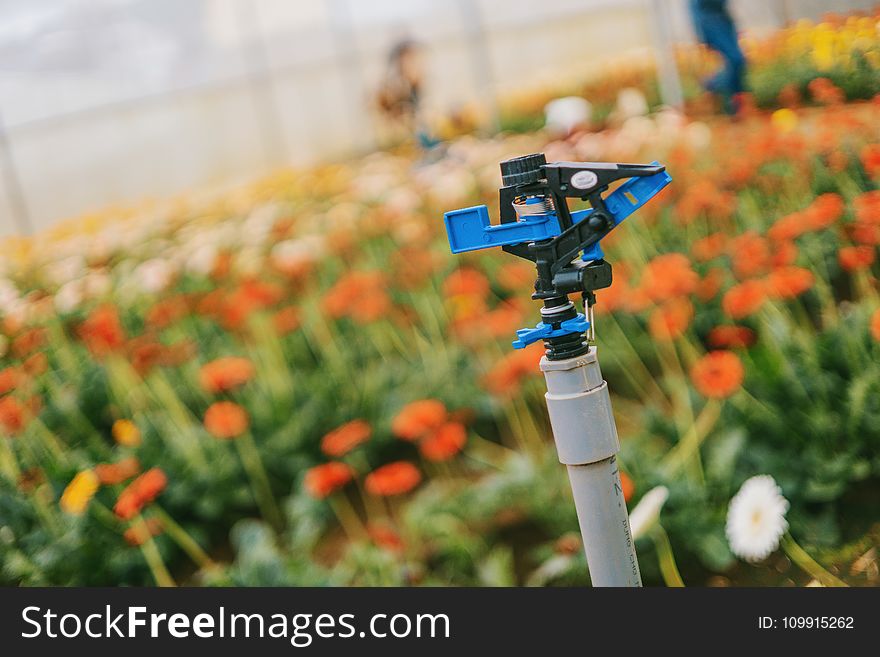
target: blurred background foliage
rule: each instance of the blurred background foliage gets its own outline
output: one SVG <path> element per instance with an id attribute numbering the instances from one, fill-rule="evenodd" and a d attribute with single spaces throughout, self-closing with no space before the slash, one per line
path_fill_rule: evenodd
<path id="1" fill-rule="evenodd" d="M 877 17 L 861 15 L 793 25 L 764 39 L 745 39 L 752 91 L 737 118 L 717 117 L 697 82 L 714 64 L 704 52 L 678 54 L 688 99 L 684 112 L 660 106 L 652 65 L 613 70 L 579 89 L 528 90 L 502 104 L 502 133 L 480 138 L 460 123 L 441 147 L 426 154 L 407 142 L 357 159 L 290 170 L 220 194 L 89 215 L 32 236 L 5 241 L 0 395 L 0 582 L 31 585 L 185 584 L 198 585 L 567 585 L 589 583 L 565 473 L 550 441 L 536 346 L 520 352 L 508 347 L 516 329 L 535 323 L 531 268 L 497 252 L 451 256 L 440 217 L 448 209 L 479 203 L 497 205 L 498 161 L 541 149 L 549 160 L 663 161 L 674 184 L 605 240 L 616 283 L 598 294 L 598 345 L 620 432 L 625 492 L 632 507 L 657 485 L 669 488 L 668 501 L 655 511 L 686 585 L 806 584 L 812 580 L 780 552 L 757 566 L 736 561 L 723 531 L 728 502 L 745 478 L 772 473 L 790 503 L 790 531 L 827 570 L 853 585 L 877 584 L 880 462 L 880 305 L 876 251 L 880 238 L 880 120 Z M 543 108 L 550 99 L 573 92 L 594 104 L 590 120 L 563 132 L 543 127 Z M 645 583 L 671 583 L 664 541 L 654 525 L 635 528 Z"/>

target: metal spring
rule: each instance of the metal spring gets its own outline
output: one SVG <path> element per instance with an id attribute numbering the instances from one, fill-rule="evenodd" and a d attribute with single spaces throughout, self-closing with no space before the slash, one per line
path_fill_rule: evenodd
<path id="1" fill-rule="evenodd" d="M 554 212 L 554 207 L 551 198 L 546 196 L 521 196 L 514 199 L 513 206 L 518 219 L 523 217 L 546 214 Z M 536 198 L 541 199 L 542 203 L 533 203 L 527 204 L 525 201 Z"/>

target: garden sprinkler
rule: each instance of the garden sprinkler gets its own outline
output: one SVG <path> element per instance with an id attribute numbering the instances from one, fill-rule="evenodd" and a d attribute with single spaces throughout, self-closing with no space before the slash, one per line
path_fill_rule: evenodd
<path id="1" fill-rule="evenodd" d="M 619 442 L 606 381 L 602 379 L 597 356 L 593 315 L 595 291 L 612 285 L 611 265 L 606 261 L 599 242 L 615 227 L 664 188 L 672 179 L 658 162 L 646 165 L 570 162 L 547 163 L 544 154 L 531 154 L 501 162 L 500 223 L 492 225 L 485 205 L 446 212 L 444 219 L 452 252 L 457 253 L 496 247 L 534 263 L 538 272 L 533 299 L 542 301 L 541 320 L 534 328 L 519 329 L 513 347 L 519 349 L 542 339 L 546 350 L 540 363 L 547 385 L 546 401 L 559 459 L 567 467 L 592 582 L 596 586 L 642 586 L 616 459 Z M 568 198 L 576 198 L 589 202 L 588 209 L 570 211 Z M 585 313 L 579 313 L 568 295 L 580 293 Z M 612 183 L 626 181 L 605 197 Z"/>

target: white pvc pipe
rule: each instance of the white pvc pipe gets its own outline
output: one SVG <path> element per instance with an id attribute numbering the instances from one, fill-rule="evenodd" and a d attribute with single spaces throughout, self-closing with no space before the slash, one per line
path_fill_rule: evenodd
<path id="1" fill-rule="evenodd" d="M 592 582 L 596 586 L 642 586 L 616 459 L 619 443 L 607 386 L 602 378 L 595 346 L 584 355 L 556 362 L 543 357 L 541 365 L 547 384 L 546 400 L 559 460 L 567 467 Z"/>
<path id="2" fill-rule="evenodd" d="M 636 587 L 641 586 L 640 573 L 630 529 L 627 511 L 621 488 L 619 472 L 615 456 L 605 460 L 585 465 L 571 465 L 567 467 L 584 544 L 585 551 L 593 586 L 609 586 Z"/>

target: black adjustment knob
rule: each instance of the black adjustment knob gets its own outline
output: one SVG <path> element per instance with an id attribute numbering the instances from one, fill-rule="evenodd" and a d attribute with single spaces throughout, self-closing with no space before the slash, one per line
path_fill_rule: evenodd
<path id="1" fill-rule="evenodd" d="M 590 228 L 596 231 L 601 231 L 606 229 L 609 225 L 609 221 L 607 216 L 600 212 L 594 211 L 590 216 L 588 220 L 588 224 Z"/>
<path id="2" fill-rule="evenodd" d="M 536 153 L 507 160 L 500 163 L 503 186 L 507 186 L 532 183 L 536 182 L 544 177 L 542 172 L 541 167 L 547 163 L 544 153 Z"/>

